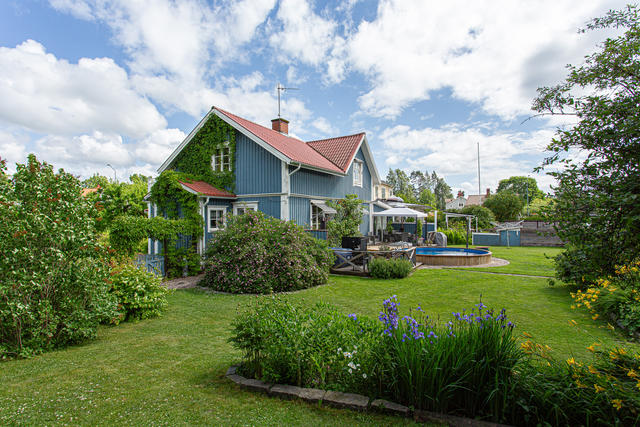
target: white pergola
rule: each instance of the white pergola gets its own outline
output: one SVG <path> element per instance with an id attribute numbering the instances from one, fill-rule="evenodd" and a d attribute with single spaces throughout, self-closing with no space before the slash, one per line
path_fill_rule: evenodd
<path id="1" fill-rule="evenodd" d="M 411 218 L 415 218 L 417 222 L 417 220 L 421 218 L 425 218 L 429 216 L 425 213 L 406 207 L 393 207 L 382 211 L 373 213 L 374 217 L 390 217 Z M 435 218 L 436 230 L 437 228 L 437 210 Z"/>

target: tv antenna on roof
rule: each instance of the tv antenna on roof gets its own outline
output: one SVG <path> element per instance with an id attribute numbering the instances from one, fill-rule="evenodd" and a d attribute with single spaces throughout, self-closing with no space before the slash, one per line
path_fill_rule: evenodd
<path id="1" fill-rule="evenodd" d="M 278 101 L 278 118 L 282 117 L 281 116 L 281 92 L 283 92 L 287 90 L 299 90 L 299 88 L 295 88 L 291 87 L 292 88 L 282 86 L 279 82 L 277 85 Z"/>

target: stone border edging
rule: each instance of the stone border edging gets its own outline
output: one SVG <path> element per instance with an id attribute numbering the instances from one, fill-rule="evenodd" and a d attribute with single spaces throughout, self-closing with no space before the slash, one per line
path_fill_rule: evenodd
<path id="1" fill-rule="evenodd" d="M 373 410 L 392 415 L 398 415 L 404 417 L 409 417 L 413 415 L 414 420 L 421 422 L 436 422 L 458 427 L 503 427 L 505 425 L 489 422 L 419 410 L 412 410 L 408 407 L 382 399 L 371 400 L 367 397 L 357 394 L 309 388 L 304 388 L 283 384 L 272 384 L 254 379 L 249 379 L 237 374 L 238 365 L 233 365 L 226 371 L 226 377 L 239 386 L 248 390 L 267 394 L 272 397 L 276 397 L 287 400 L 300 399 L 310 403 L 319 403 L 338 408 L 343 408 L 360 411 L 366 411 Z"/>

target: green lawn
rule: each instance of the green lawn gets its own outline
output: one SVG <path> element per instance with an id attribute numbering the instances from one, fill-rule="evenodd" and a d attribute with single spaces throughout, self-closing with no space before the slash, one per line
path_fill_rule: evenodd
<path id="1" fill-rule="evenodd" d="M 176 425 L 197 424 L 270 425 L 351 425 L 408 424 L 409 420 L 320 407 L 299 402 L 281 401 L 241 390 L 223 377 L 227 367 L 240 359 L 239 355 L 227 342 L 230 332 L 230 324 L 238 305 L 257 297 L 212 294 L 189 290 L 172 293 L 169 308 L 163 317 L 140 322 L 100 328 L 98 339 L 93 342 L 29 359 L 0 363 L 0 425 L 25 424 L 156 424 Z M 332 276 L 328 285 L 292 294 L 291 298 L 311 303 L 322 301 L 333 303 L 348 313 L 354 312 L 377 317 L 383 299 L 396 294 L 402 311 L 420 303 L 426 311 L 447 319 L 452 311 L 472 307 L 481 297 L 484 303 L 498 309 L 504 307 L 520 332 L 527 331 L 539 341 L 551 346 L 555 355 L 561 359 L 572 355 L 579 359 L 590 357 L 586 347 L 596 340 L 608 345 L 623 345 L 624 339 L 588 317 L 584 312 L 571 310 L 568 292 L 565 286 L 548 287 L 546 279 L 489 274 L 475 271 L 444 269 L 418 270 L 409 279 L 386 281 L 353 277 Z M 537 259 L 546 250 L 534 248 L 502 248 L 498 256 L 513 260 L 513 268 L 539 271 L 551 276 L 548 262 Z M 569 324 L 572 319 L 579 323 L 576 328 Z"/>
<path id="2" fill-rule="evenodd" d="M 481 268 L 473 268 L 473 270 L 481 271 L 542 276 L 554 277 L 553 262 L 553 258 L 564 249 L 555 247 L 526 247 L 528 248 L 514 247 L 494 246 L 489 248 L 494 257 L 508 260 L 509 264 L 501 267 Z M 457 247 L 465 247 L 459 245 Z"/>

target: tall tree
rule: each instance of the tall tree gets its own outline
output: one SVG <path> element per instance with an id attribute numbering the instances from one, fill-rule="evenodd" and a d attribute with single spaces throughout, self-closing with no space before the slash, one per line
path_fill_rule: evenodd
<path id="1" fill-rule="evenodd" d="M 558 130 L 555 137 L 547 147 L 551 154 L 540 167 L 561 164 L 560 171 L 548 172 L 558 180 L 554 213 L 559 237 L 568 243 L 567 248 L 556 260 L 557 273 L 561 279 L 578 284 L 591 281 L 597 277 L 613 272 L 616 265 L 630 261 L 640 253 L 640 22 L 637 6 L 628 6 L 622 10 L 608 12 L 604 17 L 593 19 L 584 31 L 609 28 L 624 29 L 624 33 L 614 38 L 607 38 L 599 47 L 598 51 L 586 57 L 581 66 L 568 66 L 569 74 L 565 82 L 553 87 L 538 88 L 539 96 L 534 100 L 533 109 L 544 115 L 569 115 L 578 121 L 573 127 Z M 584 160 L 574 155 L 580 151 L 588 154 Z"/>
<path id="2" fill-rule="evenodd" d="M 432 176 L 432 180 L 435 182 L 433 191 L 436 199 L 437 209 L 444 210 L 446 206 L 446 199 L 453 197 L 452 191 L 450 186 L 445 182 L 444 178 L 439 178 L 434 170 Z"/>
<path id="3" fill-rule="evenodd" d="M 484 201 L 483 206 L 491 210 L 498 221 L 504 221 L 515 220 L 521 212 L 525 202 L 516 194 L 509 191 L 502 191 L 491 196 Z"/>
<path id="4" fill-rule="evenodd" d="M 387 176 L 387 181 L 393 188 L 394 194 L 405 199 L 405 198 L 413 200 L 415 199 L 415 193 L 411 181 L 409 177 L 403 170 L 399 169 L 390 170 Z"/>
<path id="5" fill-rule="evenodd" d="M 525 202 L 528 200 L 529 202 L 539 198 L 544 198 L 544 193 L 538 187 L 537 182 L 534 178 L 522 176 L 513 176 L 507 179 L 500 180 L 498 185 L 497 192 L 510 191 L 516 194 Z"/>

